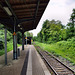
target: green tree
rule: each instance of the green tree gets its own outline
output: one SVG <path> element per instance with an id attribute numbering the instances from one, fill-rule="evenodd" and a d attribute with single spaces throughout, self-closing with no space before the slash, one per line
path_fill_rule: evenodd
<path id="1" fill-rule="evenodd" d="M 68 28 L 67 29 L 68 35 L 66 36 L 71 37 L 75 36 L 75 10 L 74 8 L 70 18 L 68 25 L 67 23 Z"/>
<path id="2" fill-rule="evenodd" d="M 33 39 L 33 41 L 37 41 L 37 36 L 34 36 Z"/>
<path id="3" fill-rule="evenodd" d="M 50 20 L 46 20 L 43 24 L 41 31 L 39 32 L 37 36 L 38 40 L 39 41 L 45 43 L 51 43 L 56 42 L 60 40 L 59 37 L 61 35 L 60 31 L 64 29 L 64 25 L 61 24 L 61 21 L 57 20 L 58 21 L 53 20 L 49 21 Z M 63 36 L 60 37 L 65 38 Z"/>
<path id="4" fill-rule="evenodd" d="M 0 23 L 0 29 L 3 29 L 4 27 L 4 25 Z"/>
<path id="5" fill-rule="evenodd" d="M 17 32 L 17 43 L 20 44 L 22 43 L 22 33 L 21 32 Z"/>
<path id="6" fill-rule="evenodd" d="M 33 37 L 33 33 L 32 32 L 25 32 L 24 34 L 26 38 L 26 33 L 27 33 L 27 37 Z"/>
<path id="7" fill-rule="evenodd" d="M 40 42 L 42 42 L 41 32 L 40 31 L 37 35 L 37 40 Z"/>

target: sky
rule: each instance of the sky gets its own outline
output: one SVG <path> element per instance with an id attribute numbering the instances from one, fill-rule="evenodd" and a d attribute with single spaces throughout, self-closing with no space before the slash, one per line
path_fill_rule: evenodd
<path id="1" fill-rule="evenodd" d="M 70 16 L 72 13 L 73 8 L 75 8 L 75 0 L 50 0 L 46 8 L 46 10 L 45 10 L 43 15 L 39 23 L 38 24 L 37 28 L 33 30 L 29 31 L 33 33 L 33 36 L 37 36 L 37 35 L 40 31 L 42 29 L 42 25 L 46 19 L 47 19 L 51 21 L 52 19 L 59 20 L 61 21 L 63 25 L 66 25 L 70 18 Z"/>

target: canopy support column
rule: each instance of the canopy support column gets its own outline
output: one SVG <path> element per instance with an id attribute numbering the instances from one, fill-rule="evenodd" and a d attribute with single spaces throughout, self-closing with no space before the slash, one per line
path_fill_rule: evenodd
<path id="1" fill-rule="evenodd" d="M 5 27 L 5 65 L 7 65 L 7 29 Z"/>
<path id="2" fill-rule="evenodd" d="M 16 28 L 16 19 L 14 17 L 14 27 L 13 40 L 13 59 L 17 59 L 17 41 Z"/>
<path id="3" fill-rule="evenodd" d="M 22 50 L 24 50 L 24 33 L 22 33 Z"/>

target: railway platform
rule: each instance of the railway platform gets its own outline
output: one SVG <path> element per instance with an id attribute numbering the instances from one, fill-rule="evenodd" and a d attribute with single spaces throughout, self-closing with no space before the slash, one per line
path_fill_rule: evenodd
<path id="1" fill-rule="evenodd" d="M 7 56 L 8 60 L 8 63 L 5 67 L 4 62 L 4 55 L 2 56 L 0 56 L 0 75 L 51 75 L 49 71 L 43 61 L 38 53 L 33 45 L 26 45 L 28 46 L 24 45 L 24 49 L 23 51 L 21 47 L 19 47 L 20 49 L 20 58 L 19 56 L 17 60 L 13 60 L 13 55 L 12 50 L 10 53 L 9 51 L 7 55 L 9 56 Z"/>

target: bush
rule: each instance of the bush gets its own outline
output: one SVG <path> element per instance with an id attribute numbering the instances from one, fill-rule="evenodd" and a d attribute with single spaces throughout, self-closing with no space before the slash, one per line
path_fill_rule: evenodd
<path id="1" fill-rule="evenodd" d="M 4 47 L 4 42 L 0 37 L 0 49 L 1 51 Z"/>
<path id="2" fill-rule="evenodd" d="M 75 38 L 73 37 L 71 38 L 66 41 L 60 41 L 56 43 L 51 44 L 53 43 L 49 44 L 47 44 L 36 42 L 35 43 L 42 48 L 44 49 L 42 50 L 46 50 L 50 52 L 56 56 L 59 57 L 57 56 L 62 56 L 64 58 L 68 59 L 69 61 L 74 63 L 75 65 Z"/>

